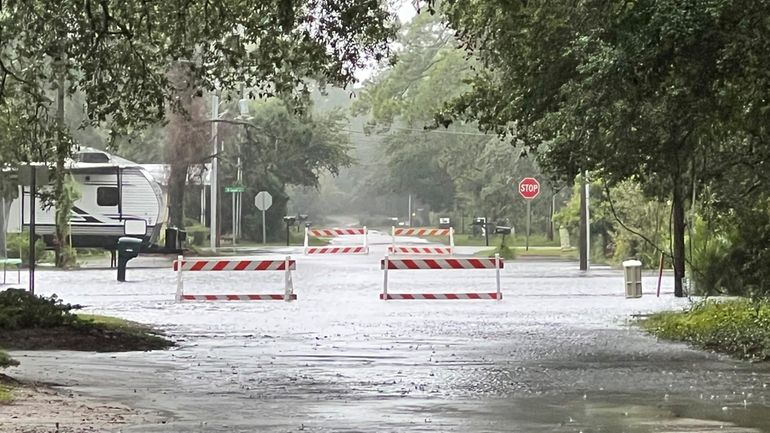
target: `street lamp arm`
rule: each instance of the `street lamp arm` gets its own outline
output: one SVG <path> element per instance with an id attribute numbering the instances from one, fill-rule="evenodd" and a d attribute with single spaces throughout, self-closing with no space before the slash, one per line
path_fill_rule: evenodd
<path id="1" fill-rule="evenodd" d="M 234 125 L 239 125 L 249 127 L 260 131 L 264 131 L 264 129 L 249 122 L 239 120 L 221 119 L 209 119 L 204 122 L 211 123 L 222 123 Z"/>

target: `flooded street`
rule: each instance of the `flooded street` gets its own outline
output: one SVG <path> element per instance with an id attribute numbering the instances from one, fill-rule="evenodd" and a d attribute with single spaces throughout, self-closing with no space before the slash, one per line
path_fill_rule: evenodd
<path id="1" fill-rule="evenodd" d="M 163 423 L 133 427 L 124 431 L 147 432 L 296 432 L 643 432 L 770 431 L 770 368 L 691 350 L 682 345 L 659 342 L 629 325 L 633 315 L 682 306 L 688 301 L 672 297 L 670 279 L 664 281 L 662 298 L 655 298 L 656 275 L 645 275 L 643 299 L 624 299 L 622 272 L 598 266 L 583 274 L 573 262 L 524 259 L 507 262 L 502 273 L 503 301 L 379 301 L 383 275 L 378 262 L 385 252 L 384 238 L 377 237 L 369 256 L 302 256 L 300 249 L 293 249 L 296 302 L 174 303 L 175 277 L 169 262 L 164 268 L 136 267 L 157 259 L 131 261 L 126 284 L 115 282 L 115 270 L 43 271 L 38 274 L 37 291 L 47 295 L 55 293 L 69 303 L 86 305 L 88 312 L 113 315 L 155 325 L 179 342 L 179 347 L 165 352 L 109 354 L 58 352 L 13 352 L 23 365 L 9 372 L 14 375 L 64 385 L 89 395 L 108 398 L 160 414 Z M 390 271 L 389 284 L 392 293 L 495 291 L 494 270 Z M 282 293 L 282 272 L 212 272 L 185 275 L 185 294 Z"/>

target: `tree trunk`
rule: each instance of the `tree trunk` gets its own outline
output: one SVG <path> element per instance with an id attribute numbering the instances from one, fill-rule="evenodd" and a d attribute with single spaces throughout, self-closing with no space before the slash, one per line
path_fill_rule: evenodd
<path id="1" fill-rule="evenodd" d="M 546 236 L 548 241 L 554 241 L 554 237 L 553 216 L 555 211 L 554 207 L 555 197 L 555 193 L 552 196 L 551 202 L 549 205 L 549 215 L 547 219 Z"/>
<path id="2" fill-rule="evenodd" d="M 3 197 L 0 200 L 0 256 L 7 259 L 6 231 L 7 229 L 7 218 L 10 202 Z"/>
<path id="3" fill-rule="evenodd" d="M 196 90 L 188 69 L 182 63 L 178 62 L 173 64 L 169 71 L 169 79 L 175 89 L 176 97 L 180 103 L 181 107 L 169 107 L 168 116 L 169 121 L 167 127 L 166 160 L 170 167 L 168 183 L 168 189 L 169 225 L 179 228 L 184 228 L 184 212 L 187 177 L 191 167 L 200 166 L 208 153 L 208 142 L 206 116 L 206 108 L 201 98 L 196 96 Z"/>
<path id="4" fill-rule="evenodd" d="M 673 200 L 673 258 L 675 285 L 674 293 L 676 297 L 684 297 L 683 284 L 683 280 L 685 273 L 685 225 L 684 196 L 680 183 L 677 178 L 674 183 Z"/>
<path id="5" fill-rule="evenodd" d="M 168 182 L 168 186 L 169 198 L 168 202 L 169 210 L 169 226 L 184 229 L 184 201 L 186 181 L 188 169 L 188 165 L 184 163 L 172 162 L 170 165 L 170 170 Z"/>
<path id="6" fill-rule="evenodd" d="M 55 246 L 55 266 L 59 268 L 64 267 L 67 261 L 66 250 L 68 246 L 68 241 L 69 217 L 70 209 L 65 209 L 64 203 L 67 201 L 64 196 L 65 192 L 64 186 L 65 176 L 65 162 L 70 150 L 70 144 L 64 135 L 64 112 L 65 84 L 64 69 L 59 74 L 57 94 L 57 126 L 60 132 L 57 134 L 56 153 L 56 165 L 54 177 L 54 189 L 56 213 Z"/>

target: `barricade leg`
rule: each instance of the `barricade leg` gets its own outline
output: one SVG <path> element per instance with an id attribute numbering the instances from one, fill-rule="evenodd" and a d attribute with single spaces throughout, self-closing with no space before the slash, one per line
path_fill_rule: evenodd
<path id="1" fill-rule="evenodd" d="M 449 236 L 450 245 L 450 249 L 449 251 L 450 255 L 454 254 L 455 250 L 454 237 L 454 228 L 452 227 L 450 227 Z"/>
<path id="2" fill-rule="evenodd" d="M 307 255 L 308 253 L 309 242 L 308 227 L 305 227 L 304 247 L 304 254 Z"/>
<path id="3" fill-rule="evenodd" d="M 496 280 L 497 300 L 502 300 L 501 286 L 500 263 L 500 257 L 499 253 L 495 253 L 495 262 Z"/>
<path id="4" fill-rule="evenodd" d="M 363 226 L 364 238 L 364 243 L 363 243 L 365 254 L 369 255 L 368 240 L 368 231 L 366 226 Z"/>
<path id="5" fill-rule="evenodd" d="M 175 298 L 178 303 L 182 300 L 183 292 L 183 277 L 182 272 L 183 256 L 179 255 L 177 258 L 177 285 L 176 294 Z"/>
<path id="6" fill-rule="evenodd" d="M 284 263 L 285 263 L 285 288 L 284 299 L 287 303 L 292 300 L 293 290 L 293 284 L 291 271 L 290 264 L 290 260 L 291 260 L 290 256 L 286 256 Z"/>
<path id="7" fill-rule="evenodd" d="M 386 254 L 385 258 L 384 259 L 384 267 L 383 288 L 383 292 L 382 299 L 387 301 L 388 297 L 388 277 L 389 259 L 389 255 Z"/>

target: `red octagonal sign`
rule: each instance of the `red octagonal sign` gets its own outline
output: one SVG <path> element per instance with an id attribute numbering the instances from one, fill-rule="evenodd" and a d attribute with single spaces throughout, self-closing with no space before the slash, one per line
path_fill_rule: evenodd
<path id="1" fill-rule="evenodd" d="M 523 179 L 519 183 L 519 193 L 524 199 L 531 200 L 535 198 L 539 195 L 540 191 L 540 184 L 538 180 L 532 177 L 528 177 Z"/>

